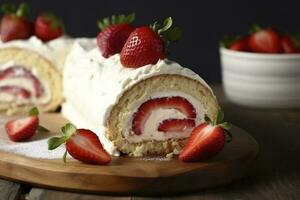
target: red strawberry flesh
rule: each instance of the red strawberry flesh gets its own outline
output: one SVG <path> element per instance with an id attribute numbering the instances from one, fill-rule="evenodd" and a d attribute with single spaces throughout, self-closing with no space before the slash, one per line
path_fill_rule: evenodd
<path id="1" fill-rule="evenodd" d="M 1 39 L 4 43 L 5 42 L 17 39 L 26 39 L 30 37 L 32 35 L 33 31 L 33 27 L 32 23 L 27 20 L 23 17 L 16 16 L 15 14 L 10 14 L 3 16 L 3 17 L 1 21 L 0 31 Z"/>
<path id="2" fill-rule="evenodd" d="M 37 116 L 30 116 L 28 117 L 22 118 L 20 119 L 12 120 L 6 123 L 5 127 L 6 129 L 6 131 L 9 137 L 12 141 L 22 141 L 31 138 L 34 134 L 37 129 L 39 122 L 39 120 Z"/>
<path id="3" fill-rule="evenodd" d="M 195 120 L 193 119 L 168 119 L 161 122 L 158 128 L 158 131 L 165 132 L 181 132 L 194 127 L 195 125 Z"/>
<path id="4" fill-rule="evenodd" d="M 224 130 L 219 126 L 213 126 L 206 123 L 203 123 L 196 127 L 192 132 L 189 138 L 185 147 L 180 154 L 179 157 L 180 160 L 187 162 L 199 161 L 207 159 L 215 155 L 221 151 L 224 147 L 225 141 L 226 139 Z"/>
<path id="5" fill-rule="evenodd" d="M 251 49 L 253 52 L 264 53 L 280 53 L 282 50 L 282 48 L 279 34 L 273 30 L 271 29 L 263 29 L 252 34 L 249 38 L 249 45 Z"/>
<path id="6" fill-rule="evenodd" d="M 0 89 L 0 93 L 6 93 L 19 98 L 22 99 L 28 99 L 32 96 L 31 95 L 30 91 L 27 90 L 21 87 L 13 86 L 1 86 Z"/>
<path id="7" fill-rule="evenodd" d="M 250 49 L 248 45 L 248 37 L 244 38 L 239 39 L 231 44 L 230 47 L 231 50 L 240 51 L 250 51 Z"/>
<path id="8" fill-rule="evenodd" d="M 300 48 L 296 47 L 296 46 L 292 40 L 292 38 L 291 40 L 288 36 L 284 36 L 281 38 L 281 42 L 283 49 L 284 53 L 298 53 L 300 52 Z"/>
<path id="9" fill-rule="evenodd" d="M 196 112 L 193 106 L 189 101 L 182 97 L 176 96 L 172 96 L 174 97 L 167 97 L 157 98 L 151 99 L 143 103 L 138 109 L 134 115 L 132 123 L 132 128 L 133 132 L 137 135 L 141 135 L 142 133 L 143 128 L 147 120 L 152 112 L 157 109 L 175 109 L 179 111 L 184 114 L 187 118 L 192 118 L 192 119 L 196 118 Z M 169 117 L 172 118 L 172 116 Z"/>
<path id="10" fill-rule="evenodd" d="M 63 35 L 63 25 L 59 19 L 54 15 L 49 13 L 42 13 L 36 18 L 34 27 L 35 31 L 35 35 L 40 39 L 46 42 L 54 39 L 59 37 Z"/>
<path id="11" fill-rule="evenodd" d="M 69 139 L 66 143 L 67 150 L 70 155 L 74 158 L 83 162 L 93 164 L 97 164 L 106 165 L 111 161 L 111 157 L 110 156 L 103 148 L 97 135 L 91 131 L 86 129 L 78 129 L 76 134 Z"/>
<path id="12" fill-rule="evenodd" d="M 37 78 L 37 77 L 32 74 L 29 70 L 24 68 L 25 67 L 17 66 L 13 66 L 8 68 L 7 68 L 4 70 L 0 71 L 0 82 L 5 79 L 8 78 L 28 78 L 32 83 L 34 87 L 35 93 L 35 97 L 37 97 L 37 98 L 41 96 L 43 92 L 43 88 L 40 82 Z M 24 90 L 20 90 L 20 92 L 24 92 Z"/>
<path id="13" fill-rule="evenodd" d="M 115 24 L 117 25 L 113 25 L 109 26 L 100 32 L 97 37 L 97 42 L 100 49 L 102 53 L 103 57 L 107 58 L 117 53 L 120 53 L 127 39 L 130 34 L 134 29 L 131 25 L 127 24 Z"/>
<path id="14" fill-rule="evenodd" d="M 160 36 L 149 27 L 139 27 L 132 32 L 129 36 L 121 52 L 121 62 L 124 67 L 135 68 L 150 64 L 155 64 L 160 59 L 165 58 L 165 49 L 164 44 Z"/>

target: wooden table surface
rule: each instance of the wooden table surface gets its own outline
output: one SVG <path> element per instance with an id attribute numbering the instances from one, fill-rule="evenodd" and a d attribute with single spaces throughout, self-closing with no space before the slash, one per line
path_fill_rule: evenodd
<path id="1" fill-rule="evenodd" d="M 240 107 L 231 103 L 226 99 L 220 86 L 215 86 L 213 88 L 225 112 L 227 120 L 251 133 L 258 142 L 260 146 L 260 153 L 258 158 L 256 170 L 249 176 L 228 185 L 200 191 L 195 193 L 183 194 L 181 196 L 163 197 L 138 197 L 134 196 L 122 197 L 117 197 L 74 193 L 35 188 L 21 184 L 11 182 L 4 180 L 0 180 L 0 200 L 15 200 L 19 199 L 42 200 L 70 200 L 74 199 L 78 200 L 119 199 L 179 199 L 228 200 L 250 200 L 254 199 L 273 200 L 281 199 L 286 200 L 296 200 L 300 199 L 300 110 L 273 110 L 255 109 Z"/>

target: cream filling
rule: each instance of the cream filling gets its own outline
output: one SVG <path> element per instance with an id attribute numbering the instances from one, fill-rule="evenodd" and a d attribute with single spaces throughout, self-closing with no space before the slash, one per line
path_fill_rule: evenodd
<path id="1" fill-rule="evenodd" d="M 128 141 L 132 143 L 136 143 L 149 140 L 164 141 L 173 138 L 179 139 L 188 137 L 192 129 L 186 129 L 181 132 L 166 132 L 168 133 L 158 131 L 157 129 L 160 123 L 164 120 L 171 118 L 182 119 L 187 117 L 179 111 L 175 109 L 157 109 L 152 112 L 142 128 L 142 135 L 135 135 L 131 129 L 132 125 L 133 116 L 128 120 L 127 125 L 123 126 L 123 135 Z M 157 92 L 151 95 L 147 99 L 141 100 L 136 102 L 134 107 L 135 107 L 134 111 L 132 114 L 136 112 L 142 103 L 150 99 L 156 98 L 167 97 L 178 96 L 182 97 L 186 99 L 192 104 L 196 111 L 196 116 L 195 121 L 196 125 L 204 121 L 204 114 L 205 112 L 202 104 L 197 99 L 190 95 L 180 91 L 169 91 L 165 92 Z"/>
<path id="2" fill-rule="evenodd" d="M 6 102 L 14 102 L 18 104 L 26 104 L 30 103 L 39 104 L 45 104 L 49 102 L 51 97 L 48 85 L 44 83 L 41 83 L 44 90 L 41 96 L 37 98 L 36 99 L 34 85 L 32 81 L 30 79 L 23 77 L 16 77 L 14 78 L 8 78 L 1 81 L 0 82 L 0 87 L 3 86 L 14 86 L 21 87 L 27 90 L 31 93 L 31 97 L 27 99 L 19 98 L 9 95 L 3 94 L 1 91 L 1 101 Z"/>
<path id="3" fill-rule="evenodd" d="M 38 98 L 36 98 L 35 93 L 34 85 L 32 80 L 28 78 L 24 77 L 10 77 L 12 78 L 8 78 L 1 80 L 0 81 L 0 87 L 3 86 L 14 86 L 21 87 L 27 90 L 31 93 L 31 97 L 27 99 L 19 98 L 9 94 L 3 93 L 5 92 L 0 92 L 0 101 L 2 102 L 6 102 L 10 103 L 13 102 L 17 104 L 27 104 L 31 103 L 36 104 L 47 104 L 51 99 L 51 94 L 49 86 L 47 82 L 43 80 L 39 79 L 42 89 L 43 87 L 43 92 L 41 96 Z M 16 66 L 18 65 L 13 62 L 13 60 L 2 65 L 0 65 L 0 70 L 4 70 L 12 66 Z M 39 77 L 36 70 L 32 70 L 31 72 L 35 77 Z"/>

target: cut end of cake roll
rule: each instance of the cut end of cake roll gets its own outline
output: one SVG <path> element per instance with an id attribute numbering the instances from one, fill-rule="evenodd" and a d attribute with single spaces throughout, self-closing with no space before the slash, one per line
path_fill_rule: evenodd
<path id="1" fill-rule="evenodd" d="M 184 146 L 187 138 L 194 127 L 204 121 L 205 114 L 214 120 L 219 107 L 216 99 L 211 90 L 204 81 L 199 81 L 185 76 L 174 74 L 162 74 L 156 76 L 150 77 L 135 84 L 130 88 L 119 98 L 118 103 L 114 105 L 107 120 L 106 128 L 106 137 L 114 143 L 118 150 L 131 156 L 161 155 L 178 154 Z"/>
<path id="2" fill-rule="evenodd" d="M 208 115 L 211 119 L 215 119 L 219 106 L 212 91 L 202 78 L 191 70 L 183 67 L 177 63 L 166 59 L 159 60 L 156 64 L 150 64 L 136 69 L 126 68 L 121 64 L 119 54 L 106 58 L 102 57 L 98 47 L 91 43 L 85 44 L 81 42 L 75 42 L 66 60 L 63 76 L 63 81 L 65 102 L 62 107 L 62 114 L 78 127 L 91 129 L 98 135 L 105 149 L 112 155 L 116 155 L 116 150 L 134 157 L 152 155 L 166 156 L 180 153 L 193 128 L 204 121 L 204 116 Z"/>
<path id="3" fill-rule="evenodd" d="M 51 62 L 39 54 L 33 51 L 26 49 L 10 47 L 6 48 L 0 49 L 0 112 L 8 114 L 8 115 L 18 113 L 26 112 L 35 105 L 43 112 L 56 110 L 62 101 L 62 96 L 61 92 L 62 88 L 61 83 L 61 75 Z"/>

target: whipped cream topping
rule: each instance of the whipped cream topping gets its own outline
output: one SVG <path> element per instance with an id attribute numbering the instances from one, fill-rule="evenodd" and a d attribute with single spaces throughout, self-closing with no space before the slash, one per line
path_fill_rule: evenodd
<path id="1" fill-rule="evenodd" d="M 4 42 L 0 41 L 0 49 L 3 48 L 14 47 L 18 48 L 22 48 L 30 50 L 40 54 L 42 56 L 47 59 L 54 64 L 55 68 L 56 67 L 60 72 L 64 66 L 65 58 L 68 52 L 74 41 L 74 39 L 64 36 L 54 39 L 48 42 L 44 42 L 35 36 L 31 36 L 29 39 L 23 40 L 13 40 L 8 42 Z"/>
<path id="2" fill-rule="evenodd" d="M 105 127 L 107 119 L 112 109 L 124 92 L 137 83 L 151 77 L 163 74 L 175 74 L 185 76 L 196 80 L 209 87 L 202 78 L 191 70 L 183 67 L 175 62 L 167 60 L 159 60 L 155 65 L 148 65 L 135 69 L 123 67 L 120 61 L 120 55 L 117 54 L 106 59 L 102 56 L 100 51 L 94 43 L 77 41 L 75 42 L 71 51 L 67 58 L 63 75 L 64 94 L 66 101 L 63 106 L 62 113 L 72 122 L 87 125 L 81 128 L 91 128 L 97 133 L 100 138 L 103 138 L 104 132 L 103 127 Z M 156 118 L 161 118 L 163 114 L 158 110 L 151 118 L 148 125 L 146 123 L 146 130 L 152 130 L 156 123 Z M 203 114 L 200 113 L 201 105 L 197 106 L 196 100 L 192 99 L 185 94 L 178 95 L 187 98 L 199 111 L 199 119 L 197 115 L 197 120 L 203 119 Z M 107 140 L 101 140 L 105 149 L 112 154 L 117 150 L 110 148 L 113 146 L 111 142 Z M 178 118 L 183 117 L 180 113 L 176 113 L 174 110 L 170 109 L 168 114 L 176 115 Z M 169 136 L 162 136 L 162 141 Z M 173 91 L 173 95 L 179 91 Z M 133 143 L 136 139 L 132 138 Z M 158 96 L 162 94 L 154 94 Z M 76 109 L 76 114 L 73 113 Z M 128 117 L 132 120 L 131 116 Z M 139 105 L 141 102 L 137 102 Z"/>

